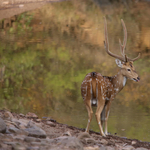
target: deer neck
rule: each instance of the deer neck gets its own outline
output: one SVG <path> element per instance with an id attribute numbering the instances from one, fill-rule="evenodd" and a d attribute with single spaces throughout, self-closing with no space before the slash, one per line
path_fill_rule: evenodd
<path id="1" fill-rule="evenodd" d="M 115 90 L 117 94 L 119 92 L 122 90 L 126 83 L 127 79 L 127 77 L 122 74 L 121 69 L 116 75 L 112 77 L 112 81 L 111 81 L 113 85 L 114 88 L 114 92 Z"/>

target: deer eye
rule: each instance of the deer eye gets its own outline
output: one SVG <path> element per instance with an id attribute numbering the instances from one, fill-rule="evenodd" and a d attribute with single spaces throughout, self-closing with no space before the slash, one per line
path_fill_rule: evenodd
<path id="1" fill-rule="evenodd" d="M 132 71 L 129 69 L 127 69 L 127 71 Z"/>

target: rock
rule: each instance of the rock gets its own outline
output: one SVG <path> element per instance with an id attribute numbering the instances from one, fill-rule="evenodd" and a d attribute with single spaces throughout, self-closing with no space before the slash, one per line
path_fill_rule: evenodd
<path id="1" fill-rule="evenodd" d="M 24 130 L 28 132 L 28 136 L 39 138 L 46 138 L 46 134 L 45 131 L 38 127 L 36 129 L 32 127 L 33 128 L 28 128 Z"/>
<path id="2" fill-rule="evenodd" d="M 89 146 L 90 147 L 84 147 L 84 150 L 99 150 L 101 149 L 97 146 L 93 147 Z"/>
<path id="3" fill-rule="evenodd" d="M 8 129 L 8 132 L 13 133 L 20 135 L 28 135 L 28 132 L 24 130 L 16 128 L 12 126 L 11 125 Z"/>
<path id="4" fill-rule="evenodd" d="M 33 137 L 26 137 L 25 136 L 24 141 L 29 142 L 41 142 L 41 140 L 37 138 Z"/>
<path id="5" fill-rule="evenodd" d="M 20 144 L 21 143 L 17 143 L 13 145 L 12 148 L 14 150 L 26 150 L 26 147 Z"/>
<path id="6" fill-rule="evenodd" d="M 0 120 L 0 133 L 5 133 L 6 131 L 6 125 L 3 119 L 1 117 Z"/>
<path id="7" fill-rule="evenodd" d="M 29 111 L 26 115 L 27 118 L 32 118 L 37 119 L 39 117 L 35 114 L 30 112 Z"/>
<path id="8" fill-rule="evenodd" d="M 11 125 L 8 129 L 9 132 L 14 133 L 18 133 L 19 131 L 20 130 L 12 126 Z"/>
<path id="9" fill-rule="evenodd" d="M 122 147 L 122 150 L 134 150 L 136 149 L 132 146 L 130 145 L 126 145 L 128 146 Z"/>
<path id="10" fill-rule="evenodd" d="M 148 149 L 141 147 L 139 148 L 134 149 L 136 150 L 148 150 Z"/>
<path id="11" fill-rule="evenodd" d="M 34 146 L 30 147 L 26 147 L 28 148 L 25 150 L 40 150 L 39 146 Z"/>
<path id="12" fill-rule="evenodd" d="M 89 133 L 85 132 L 83 132 L 79 134 L 78 139 L 83 140 L 81 139 L 89 138 L 90 138 L 90 137 Z"/>
<path id="13" fill-rule="evenodd" d="M 31 145 L 34 146 L 35 145 L 36 146 L 40 146 L 41 144 L 41 142 L 31 142 Z"/>
<path id="14" fill-rule="evenodd" d="M 36 122 L 41 122 L 41 119 L 36 119 Z"/>
<path id="15" fill-rule="evenodd" d="M 41 123 L 36 123 L 30 120 L 27 125 L 27 128 L 33 128 L 38 129 L 42 126 Z"/>
<path id="16" fill-rule="evenodd" d="M 69 137 L 65 136 L 67 137 L 64 136 L 62 137 L 57 138 L 57 142 L 61 144 L 62 147 L 66 147 L 70 149 L 77 150 L 83 150 L 83 146 L 81 142 L 80 142 L 78 138 L 74 137 Z"/>
<path id="17" fill-rule="evenodd" d="M 85 138 L 86 143 L 93 143 L 93 144 L 97 142 L 92 138 Z"/>
<path id="18" fill-rule="evenodd" d="M 46 124 L 52 126 L 50 127 L 55 127 L 57 125 L 53 123 L 54 122 L 48 121 L 47 120 Z"/>
<path id="19" fill-rule="evenodd" d="M 107 146 L 105 150 L 115 150 L 115 148 L 108 146 Z M 100 150 L 101 150 L 101 149 L 100 148 Z"/>
<path id="20" fill-rule="evenodd" d="M 4 142 L 5 144 L 10 145 L 15 145 L 20 143 L 17 142 Z"/>
<path id="21" fill-rule="evenodd" d="M 18 135 L 16 136 L 15 136 L 12 138 L 18 140 L 23 141 L 25 137 L 25 135 Z"/>
<path id="22" fill-rule="evenodd" d="M 63 133 L 63 136 L 72 136 L 70 132 L 71 131 L 66 131 L 68 132 Z"/>
<path id="23" fill-rule="evenodd" d="M 21 113 L 18 115 L 21 117 L 25 117 L 25 115 Z"/>
<path id="24" fill-rule="evenodd" d="M 5 120 L 6 119 L 11 121 L 13 118 L 14 118 L 12 114 L 10 113 L 12 112 L 6 111 L 3 116 Z"/>
<path id="25" fill-rule="evenodd" d="M 131 144 L 134 145 L 138 142 L 135 141 L 132 141 Z"/>
<path id="26" fill-rule="evenodd" d="M 101 141 L 100 139 L 100 143 L 101 143 L 105 145 L 109 144 L 108 143 L 108 141 L 104 139 L 102 139 Z"/>

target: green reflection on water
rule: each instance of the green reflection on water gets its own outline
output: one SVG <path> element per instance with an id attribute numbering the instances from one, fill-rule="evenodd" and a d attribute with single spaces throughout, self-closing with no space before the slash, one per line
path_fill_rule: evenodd
<path id="1" fill-rule="evenodd" d="M 73 30 L 70 34 L 60 31 L 62 30 L 53 25 L 49 25 L 48 29 L 41 31 L 31 32 L 32 26 L 30 26 L 31 18 L 33 18 L 33 13 L 31 16 L 27 14 L 18 17 L 21 18 L 26 18 L 27 23 L 25 28 L 20 28 L 22 24 L 19 19 L 15 22 L 18 26 L 15 31 L 11 29 L 6 32 L 2 31 L 1 34 L 3 37 L 0 43 L 0 58 L 1 68 L 4 64 L 6 67 L 4 81 L 0 83 L 0 101 L 1 105 L 0 108 L 6 108 L 14 112 L 22 113 L 26 114 L 28 111 L 37 113 L 41 117 L 46 116 L 50 116 L 59 122 L 83 128 L 85 128 L 87 123 L 87 113 L 80 94 L 80 85 L 86 74 L 92 71 L 96 71 L 100 72 L 104 75 L 114 75 L 117 71 L 114 61 L 115 60 L 106 55 L 103 46 L 99 46 L 87 42 L 83 42 L 79 37 L 83 35 L 81 31 L 77 38 Z M 149 67 L 147 66 L 148 62 L 147 58 L 143 58 L 135 63 L 135 65 L 142 78 L 142 82 L 137 84 L 130 81 L 114 101 L 111 107 L 111 111 L 108 123 L 108 129 L 112 134 L 116 133 L 121 136 L 126 136 L 130 138 L 136 138 L 145 141 L 150 141 L 150 133 L 149 128 L 150 120 L 149 111 L 150 105 L 149 107 L 148 89 L 150 86 L 148 83 L 149 79 Z M 93 118 L 90 128 L 91 129 L 99 132 L 95 118 Z M 119 42 L 114 40 L 112 46 L 114 50 Z M 129 41 L 129 48 L 133 48 L 130 42 L 132 40 L 132 36 Z M 62 16 L 59 21 L 64 21 Z M 59 9 L 64 7 L 58 6 Z M 116 29 L 112 29 L 113 33 Z"/>

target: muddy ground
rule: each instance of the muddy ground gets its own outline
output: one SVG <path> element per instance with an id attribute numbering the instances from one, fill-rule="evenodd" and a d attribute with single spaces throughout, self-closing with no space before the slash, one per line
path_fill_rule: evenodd
<path id="1" fill-rule="evenodd" d="M 3 149 L 25 150 L 28 149 L 32 150 L 33 149 L 43 150 L 44 149 L 57 150 L 61 149 L 62 150 L 98 150 L 135 150 L 133 149 L 140 150 L 145 150 L 150 149 L 150 142 L 142 142 L 138 140 L 134 139 L 129 139 L 124 137 L 120 137 L 113 135 L 109 135 L 105 137 L 102 137 L 98 132 L 90 131 L 90 133 L 84 133 L 85 129 L 82 129 L 64 124 L 59 123 L 55 120 L 51 118 L 47 118 L 39 119 L 37 115 L 33 113 L 29 113 L 25 115 L 24 114 L 20 114 L 12 113 L 6 110 L 0 110 L 0 150 Z"/>

